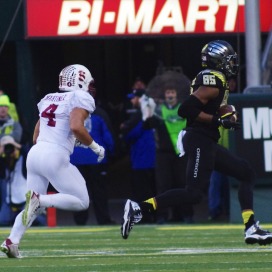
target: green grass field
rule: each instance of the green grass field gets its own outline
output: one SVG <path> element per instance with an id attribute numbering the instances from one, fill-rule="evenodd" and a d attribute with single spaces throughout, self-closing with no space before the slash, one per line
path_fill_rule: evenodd
<path id="1" fill-rule="evenodd" d="M 91 272 L 100 271 L 119 272 L 140 271 L 153 272 L 166 271 L 188 271 L 192 272 L 213 271 L 258 271 L 272 271 L 272 246 L 245 245 L 243 238 L 243 225 L 136 225 L 127 240 L 122 240 L 118 226 L 97 227 L 32 228 L 28 230 L 21 243 L 21 252 L 24 259 L 8 259 L 4 254 L 0 253 L 0 272 L 9 272 L 50 271 L 55 272 Z M 9 232 L 9 228 L 0 228 L 0 235 L 4 241 Z M 264 228 L 271 229 L 272 225 L 263 225 Z"/>

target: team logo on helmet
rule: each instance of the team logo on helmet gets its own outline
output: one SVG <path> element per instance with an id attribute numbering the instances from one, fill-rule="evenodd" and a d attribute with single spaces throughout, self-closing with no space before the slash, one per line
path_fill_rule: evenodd
<path id="1" fill-rule="evenodd" d="M 90 72 L 85 66 L 77 64 L 73 64 L 75 65 L 70 65 L 66 67 L 60 72 L 59 79 L 59 89 L 62 91 L 74 91 L 78 90 L 89 91 L 89 85 L 94 81 L 92 76 Z"/>
<path id="2" fill-rule="evenodd" d="M 238 57 L 236 53 L 232 47 L 228 42 L 221 40 L 217 40 L 209 43 L 204 46 L 201 52 L 202 66 L 202 67 L 209 68 L 221 71 L 226 75 L 226 77 L 236 76 L 238 74 L 239 66 L 238 61 Z"/>

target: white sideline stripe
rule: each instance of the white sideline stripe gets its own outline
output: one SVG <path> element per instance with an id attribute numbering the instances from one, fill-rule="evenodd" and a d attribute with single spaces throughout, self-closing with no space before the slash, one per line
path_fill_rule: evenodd
<path id="1" fill-rule="evenodd" d="M 260 247 L 256 247 L 258 248 L 209 248 L 211 249 L 205 248 L 197 248 L 195 249 L 189 248 L 171 249 L 162 251 L 162 253 L 171 254 L 206 254 L 225 253 L 247 253 L 266 252 L 272 252 L 272 248 Z"/>
<path id="2" fill-rule="evenodd" d="M 168 225 L 156 227 L 157 230 L 168 230 L 172 231 L 179 230 L 221 230 L 242 229 L 242 230 L 244 229 L 244 225 L 243 224 L 239 224 L 235 225 L 233 224 L 229 224 L 231 225 L 186 225 L 188 226 L 176 225 L 174 226 Z M 261 224 L 261 228 L 266 229 L 272 228 L 272 225 L 270 224 Z"/>

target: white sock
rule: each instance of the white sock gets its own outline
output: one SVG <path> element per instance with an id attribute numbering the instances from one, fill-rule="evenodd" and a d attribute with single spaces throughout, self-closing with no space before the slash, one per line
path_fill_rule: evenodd
<path id="1" fill-rule="evenodd" d="M 22 237 L 27 229 L 27 227 L 23 225 L 22 220 L 22 215 L 23 211 L 21 211 L 17 216 L 15 220 L 14 224 L 11 230 L 11 232 L 8 238 L 15 244 L 19 244 Z"/>

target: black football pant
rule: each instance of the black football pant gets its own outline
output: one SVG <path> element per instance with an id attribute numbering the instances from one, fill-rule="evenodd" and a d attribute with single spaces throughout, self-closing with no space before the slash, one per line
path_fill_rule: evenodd
<path id="1" fill-rule="evenodd" d="M 211 138 L 205 135 L 195 132 L 187 131 L 183 139 L 184 149 L 187 157 L 186 180 L 186 188 L 169 190 L 155 197 L 156 198 L 158 209 L 161 209 L 185 203 L 189 203 L 194 204 L 198 203 L 202 200 L 203 192 L 207 190 L 211 174 L 214 169 L 224 174 L 235 178 L 239 181 L 238 194 L 241 210 L 249 209 L 253 209 L 253 188 L 255 177 L 255 173 L 250 166 L 247 161 L 233 154 L 225 148 L 219 145 Z"/>

